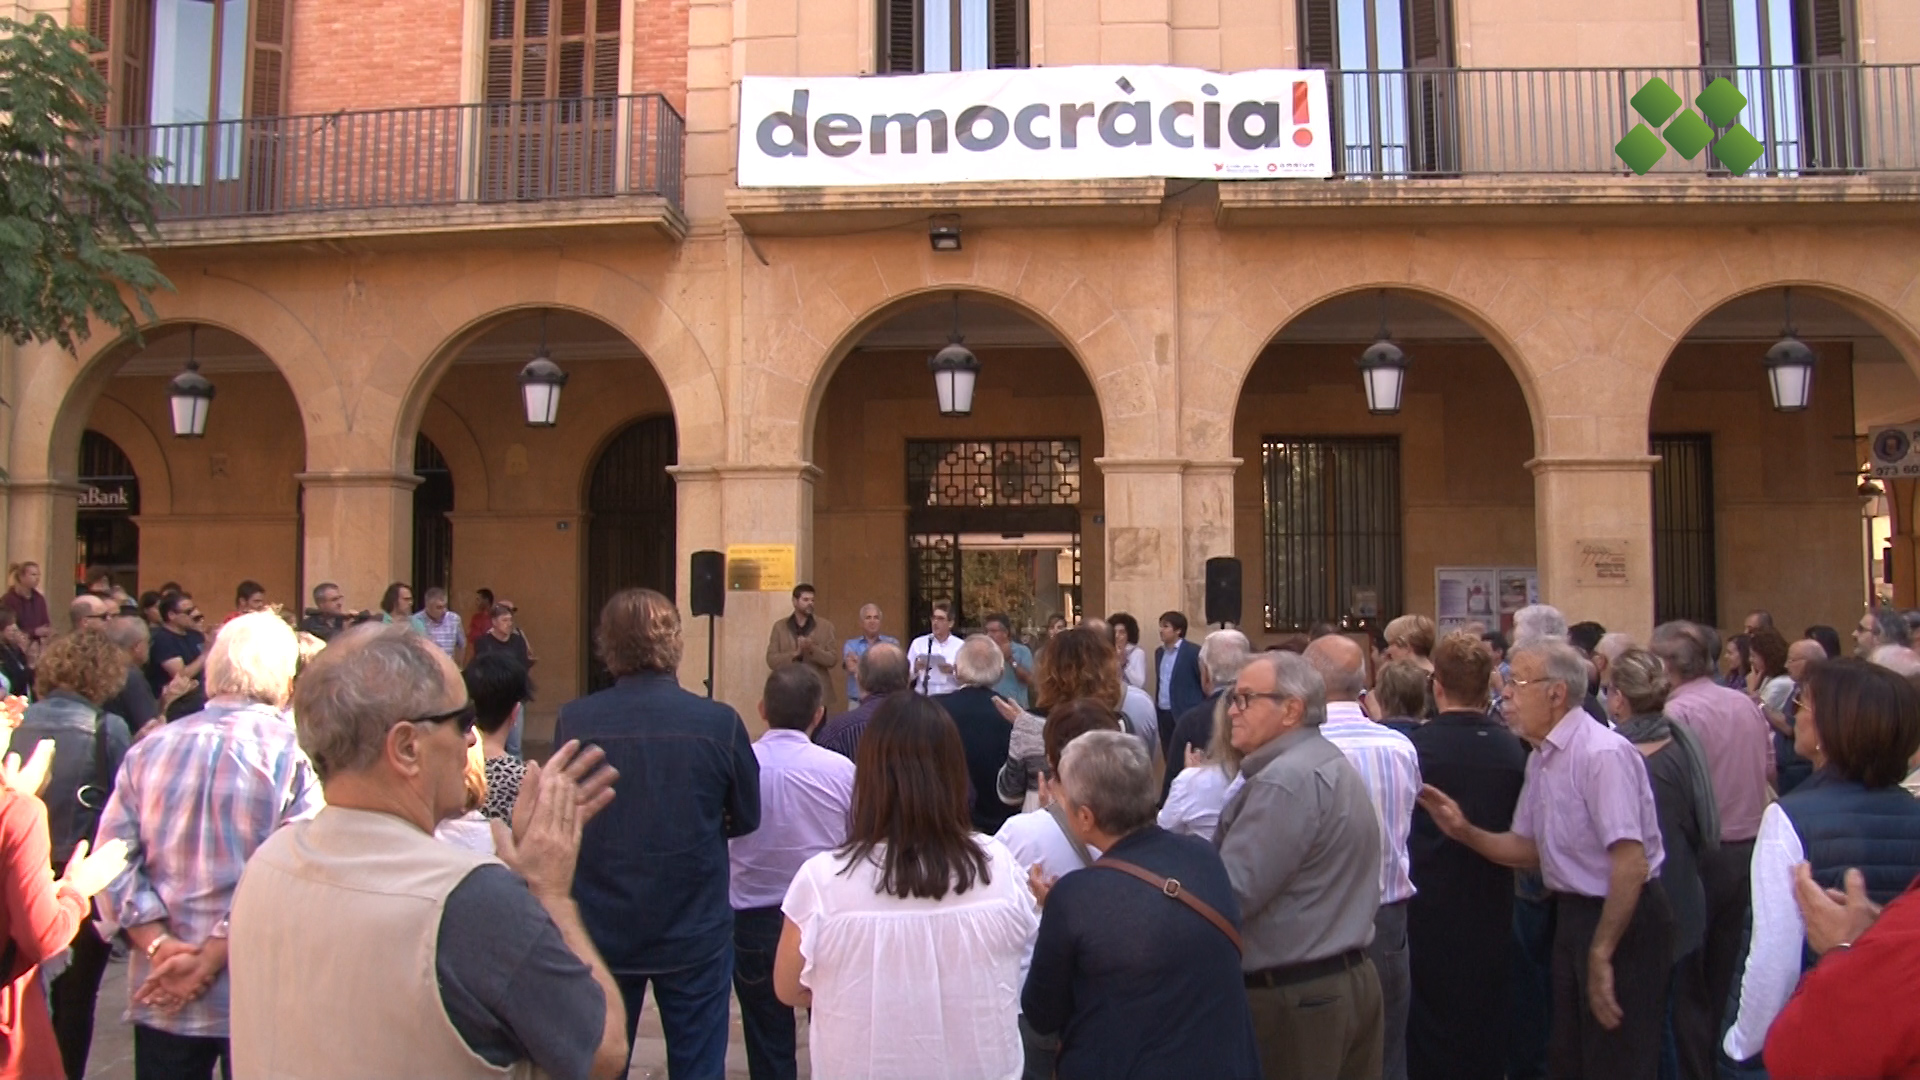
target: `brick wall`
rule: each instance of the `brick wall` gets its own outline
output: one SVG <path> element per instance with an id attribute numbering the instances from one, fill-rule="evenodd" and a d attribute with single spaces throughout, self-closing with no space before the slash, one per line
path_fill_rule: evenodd
<path id="1" fill-rule="evenodd" d="M 340 110 L 457 103 L 460 99 L 462 3 L 445 0 L 293 0 L 290 111 L 298 115 Z"/>
<path id="2" fill-rule="evenodd" d="M 688 32 L 688 0 L 633 0 L 634 42 L 632 89 L 636 92 L 658 91 L 664 93 L 675 108 L 684 116 L 686 111 Z"/>

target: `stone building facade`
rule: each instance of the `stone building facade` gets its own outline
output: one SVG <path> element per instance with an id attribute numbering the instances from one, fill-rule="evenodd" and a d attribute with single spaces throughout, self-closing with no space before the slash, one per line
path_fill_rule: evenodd
<path id="1" fill-rule="evenodd" d="M 1896 0 L 1739 0 L 1822 17 L 1844 3 L 1846 70 L 1861 72 L 1860 108 L 1889 134 L 1845 168 L 1800 166 L 1738 177 L 1678 166 L 1635 177 L 1623 167 L 1555 167 L 1548 146 L 1578 116 L 1564 99 L 1501 114 L 1477 131 L 1514 137 L 1442 168 L 1355 169 L 1331 181 L 1057 181 L 822 190 L 736 187 L 738 80 L 743 76 L 871 74 L 888 60 L 874 0 L 552 0 L 552 57 L 589 57 L 535 94 L 499 90 L 503 27 L 533 86 L 522 36 L 546 0 L 220 0 L 284 60 L 284 81 L 264 89 L 266 45 L 246 53 L 250 95 L 235 128 L 296 144 L 351 129 L 370 175 L 419 178 L 407 151 L 436 123 L 458 134 L 438 154 L 451 170 L 520 145 L 520 179 L 469 174 L 438 195 L 294 199 L 175 214 L 152 254 L 174 284 L 140 341 L 97 332 L 76 355 L 31 345 L 6 358 L 4 503 L 8 555 L 49 566 L 49 593 L 89 559 L 80 460 L 88 432 L 106 438 L 136 476 L 139 587 L 178 580 L 211 612 L 243 576 L 290 602 L 320 580 L 370 607 L 390 580 L 451 587 L 457 608 L 483 585 L 518 604 L 539 665 L 535 729 L 591 681 L 590 608 L 613 585 L 650 584 L 688 596 L 688 555 L 735 544 L 792 544 L 823 613 L 850 633 L 866 601 L 900 634 L 930 587 L 921 532 L 1004 531 L 1069 536 L 1049 579 L 1078 574 L 1073 607 L 1142 618 L 1171 608 L 1202 616 L 1206 560 L 1236 555 L 1242 562 L 1245 623 L 1278 633 L 1272 443 L 1392 439 L 1395 612 L 1434 610 L 1436 569 L 1456 566 L 1534 567 L 1545 600 L 1607 627 L 1650 630 L 1678 564 L 1662 545 L 1695 543 L 1709 556 L 1691 584 L 1699 615 L 1736 625 L 1752 606 L 1772 607 L 1784 626 L 1846 625 L 1859 616 L 1868 554 L 1861 538 L 1860 439 L 1865 414 L 1920 419 L 1920 117 L 1885 89 L 1920 82 L 1920 8 Z M 1448 76 L 1465 117 L 1525 72 L 1596 72 L 1617 83 L 1653 68 L 1699 71 L 1701 0 L 1647 0 L 1593 7 L 1516 0 L 1375 0 L 1376 13 L 1441 13 Z M 1196 65 L 1230 71 L 1307 64 L 1316 0 L 1028 0 L 1019 6 L 1024 64 Z M 924 446 L 1073 448 L 1073 496 L 1025 517 L 924 516 L 939 500 L 905 479 Z M 487 143 L 511 100 L 620 94 L 612 125 L 624 161 L 605 189 L 545 175 L 529 186 L 524 144 Z M 717 692 L 750 715 L 785 592 L 735 591 L 715 628 Z M 1782 290 L 1791 287 L 1819 356 L 1811 408 L 1779 414 L 1758 358 L 1779 333 Z M 984 367 L 973 415 L 940 418 L 924 362 L 959 302 Z M 1661 520 L 1653 440 L 1664 435 L 1706 446 L 1705 528 Z M 1373 338 L 1378 296 L 1412 359 L 1404 408 L 1370 416 L 1352 358 Z M 219 390 L 205 439 L 170 434 L 166 383 L 192 349 Z M 557 427 L 522 421 L 516 370 L 543 343 L 569 374 Z M 1893 580 L 1913 603 L 1912 492 L 1897 483 Z M 1583 554 L 1596 540 L 1625 552 L 1625 578 L 1597 578 Z M 689 620 L 684 683 L 705 678 L 704 621 Z M 80 0 L 62 14 L 84 23 L 152 0 Z M 963 245 L 931 250 L 928 222 L 957 214 Z M 418 493 L 442 478 L 450 497 L 420 513 Z"/>

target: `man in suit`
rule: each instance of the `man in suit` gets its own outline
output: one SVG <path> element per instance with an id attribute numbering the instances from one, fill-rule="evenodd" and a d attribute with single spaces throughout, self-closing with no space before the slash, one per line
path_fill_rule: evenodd
<path id="1" fill-rule="evenodd" d="M 602 612 L 597 636 L 599 656 L 617 680 L 614 686 L 563 706 L 556 725 L 556 745 L 572 740 L 601 748 L 622 779 L 612 803 L 584 826 L 573 890 L 587 931 L 604 958 L 625 1003 L 629 1045 L 650 983 L 665 1034 L 669 1071 L 676 1076 L 717 1076 L 724 1072 L 728 1039 L 734 920 L 729 898 L 729 839 L 754 832 L 760 824 L 759 765 L 744 724 L 734 708 L 683 691 L 675 675 L 683 650 L 681 623 L 673 601 L 649 589 L 627 589 L 610 598 Z"/>
<path id="2" fill-rule="evenodd" d="M 1188 619 L 1179 611 L 1168 611 L 1159 618 L 1159 633 L 1162 645 L 1156 649 L 1155 658 L 1157 674 L 1156 703 L 1159 735 L 1163 757 L 1169 751 L 1174 728 L 1178 717 L 1202 703 L 1207 695 L 1200 663 L 1200 648 L 1186 639 Z"/>
<path id="3" fill-rule="evenodd" d="M 991 837 L 1018 808 L 1002 804 L 995 791 L 999 770 L 1007 761 L 1012 727 L 995 707 L 996 685 L 1003 678 L 1006 661 L 1004 651 L 987 635 L 972 635 L 960 646 L 954 665 L 961 689 L 932 698 L 948 712 L 961 737 L 972 787 L 971 818 L 974 829 Z"/>

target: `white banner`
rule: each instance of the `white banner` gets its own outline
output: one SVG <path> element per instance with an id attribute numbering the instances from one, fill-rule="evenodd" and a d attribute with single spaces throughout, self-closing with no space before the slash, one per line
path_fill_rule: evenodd
<path id="1" fill-rule="evenodd" d="M 748 76 L 742 79 L 737 183 L 743 187 L 793 186 L 818 187 L 1149 177 L 1252 179 L 1331 176 L 1332 162 L 1327 86 L 1321 70 L 1262 70 L 1229 74 L 1175 67 L 1086 66 L 901 76 L 793 78 Z"/>

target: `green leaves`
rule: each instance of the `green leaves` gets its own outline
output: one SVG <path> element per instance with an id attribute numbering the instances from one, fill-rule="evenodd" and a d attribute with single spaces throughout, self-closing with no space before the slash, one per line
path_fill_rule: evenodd
<path id="1" fill-rule="evenodd" d="M 0 332 L 18 342 L 53 341 L 69 351 L 87 337 L 94 317 L 120 331 L 134 331 L 139 321 L 129 306 L 130 299 L 145 320 L 156 318 L 148 294 L 171 285 L 148 258 L 134 250 L 155 233 L 155 206 L 165 198 L 155 179 L 159 160 L 112 146 L 99 121 L 109 93 L 106 81 L 88 60 L 91 40 L 84 31 L 64 29 L 42 14 L 26 24 L 0 18 Z"/>

